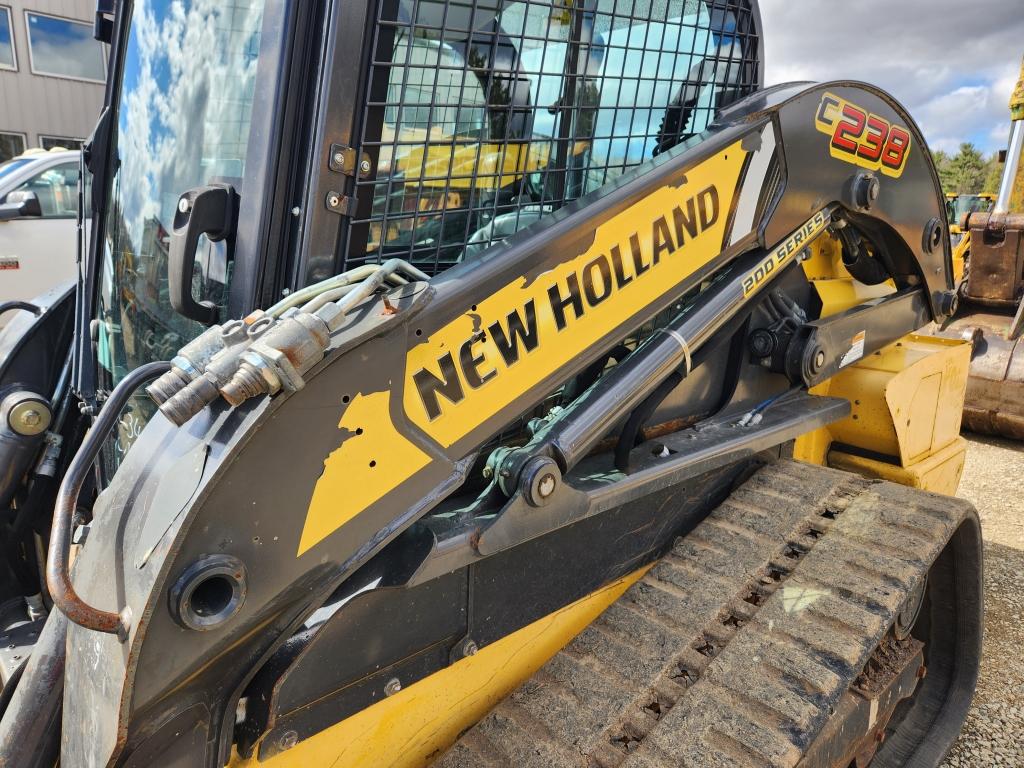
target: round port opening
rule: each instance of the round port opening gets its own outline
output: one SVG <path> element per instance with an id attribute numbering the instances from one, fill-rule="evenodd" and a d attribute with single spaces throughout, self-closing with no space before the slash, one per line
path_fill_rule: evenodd
<path id="1" fill-rule="evenodd" d="M 246 575 L 244 565 L 236 558 L 225 555 L 211 555 L 200 558 L 184 571 L 170 591 L 170 608 L 178 623 L 187 628 L 202 631 L 216 628 L 234 616 L 242 606 L 246 593 Z"/>

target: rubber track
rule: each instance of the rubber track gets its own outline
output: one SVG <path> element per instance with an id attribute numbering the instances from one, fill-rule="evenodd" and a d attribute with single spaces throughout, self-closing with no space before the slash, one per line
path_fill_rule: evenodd
<path id="1" fill-rule="evenodd" d="M 533 676 L 458 740 L 435 764 L 441 768 L 533 767 L 640 768 L 797 765 L 894 620 L 911 589 L 920 581 L 971 507 L 965 502 L 791 460 L 763 467 L 598 618 Z"/>

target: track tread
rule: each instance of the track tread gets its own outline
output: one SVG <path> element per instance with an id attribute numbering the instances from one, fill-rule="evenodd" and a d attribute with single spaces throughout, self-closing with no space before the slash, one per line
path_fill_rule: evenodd
<path id="1" fill-rule="evenodd" d="M 677 540 L 665 557 L 530 680 L 502 702 L 436 763 L 441 768 L 481 766 L 624 768 L 796 766 L 889 627 L 908 594 L 971 508 L 964 502 L 792 461 L 781 461 L 759 470 L 690 534 Z"/>

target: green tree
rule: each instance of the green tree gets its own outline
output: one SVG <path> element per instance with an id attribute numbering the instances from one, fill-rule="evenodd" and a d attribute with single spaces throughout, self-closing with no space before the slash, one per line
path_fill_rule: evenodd
<path id="1" fill-rule="evenodd" d="M 945 191 L 960 194 L 975 194 L 980 192 L 986 177 L 986 164 L 980 151 L 971 142 L 962 142 L 960 146 L 958 153 L 949 160 L 948 166 L 949 170 L 948 181 L 943 183 Z"/>
<path id="2" fill-rule="evenodd" d="M 932 155 L 933 161 L 937 171 L 943 191 L 947 193 L 951 191 L 949 166 L 950 160 L 949 154 L 942 150 L 933 150 Z"/>
<path id="3" fill-rule="evenodd" d="M 998 152 L 992 155 L 986 164 L 986 174 L 981 191 L 994 194 L 998 193 L 1003 171 L 1003 164 L 999 162 Z"/>

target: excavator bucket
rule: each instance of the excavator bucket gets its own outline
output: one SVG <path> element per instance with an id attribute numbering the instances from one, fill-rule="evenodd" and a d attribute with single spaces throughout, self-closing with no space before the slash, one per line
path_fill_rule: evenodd
<path id="1" fill-rule="evenodd" d="M 1020 161 L 1024 147 L 1024 67 L 1022 63 L 1021 75 L 1010 100 L 1011 120 L 1010 138 L 998 196 L 990 211 L 970 210 L 951 223 L 951 233 L 964 232 L 953 253 L 953 272 L 959 283 L 960 307 L 954 319 L 935 332 L 939 335 L 971 340 L 973 349 L 963 417 L 963 426 L 973 431 L 1001 435 L 1015 439 L 1024 439 L 1024 351 L 1019 340 L 1024 322 L 1024 166 Z"/>
<path id="2" fill-rule="evenodd" d="M 1001 435 L 1015 439 L 1024 439 L 1024 348 L 1019 337 L 1021 328 L 1021 299 L 1024 294 L 1024 214 L 974 214 L 966 216 L 970 240 L 967 272 L 961 288 L 964 310 L 938 334 L 972 341 L 973 351 L 964 409 L 963 426 L 972 431 Z"/>

